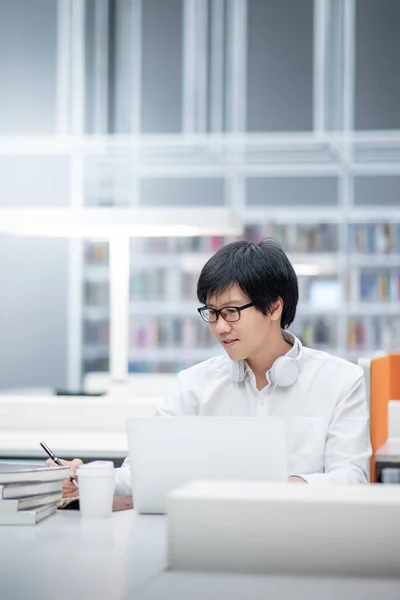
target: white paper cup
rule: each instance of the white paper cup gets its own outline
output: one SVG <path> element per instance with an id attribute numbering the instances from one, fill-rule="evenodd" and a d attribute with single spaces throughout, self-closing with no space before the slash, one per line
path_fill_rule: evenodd
<path id="1" fill-rule="evenodd" d="M 106 518 L 111 516 L 112 512 L 115 483 L 115 473 L 113 461 L 95 461 L 82 465 L 78 468 L 77 473 L 79 480 L 79 491 L 80 511 L 82 517 L 99 518 Z"/>

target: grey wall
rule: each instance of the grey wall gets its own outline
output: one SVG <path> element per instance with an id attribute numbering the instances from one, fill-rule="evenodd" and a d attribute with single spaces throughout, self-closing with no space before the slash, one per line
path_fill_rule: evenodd
<path id="1" fill-rule="evenodd" d="M 400 79 L 398 75 L 400 62 L 400 2 L 396 0 L 358 0 L 356 6 L 356 46 L 355 109 L 355 129 L 398 129 L 400 125 Z"/>
<path id="2" fill-rule="evenodd" d="M 68 294 L 66 273 L 67 251 L 67 241 L 57 240 L 22 238 L 0 238 L 0 279 L 1 283 L 0 300 L 0 388 L 31 386 L 65 386 L 66 380 L 67 328 L 66 299 Z"/>
<path id="3" fill-rule="evenodd" d="M 312 129 L 313 99 L 313 0 L 305 0 L 290 2 L 278 0 L 248 0 L 248 56 L 247 79 L 248 92 L 247 105 L 247 129 L 252 132 L 257 131 L 295 131 Z"/>
<path id="4" fill-rule="evenodd" d="M 264 207 L 289 206 L 335 206 L 337 203 L 337 195 L 338 181 L 333 177 L 322 176 L 320 177 L 303 177 L 286 178 L 282 177 L 273 177 L 265 178 L 261 177 L 253 178 L 248 178 L 246 182 L 247 201 L 249 207 L 264 206 Z"/>
<path id="5" fill-rule="evenodd" d="M 182 21 L 183 15 L 182 0 L 146 0 L 142 4 L 142 92 L 141 123 L 142 133 L 177 133 L 181 131 L 182 90 Z"/>
<path id="6" fill-rule="evenodd" d="M 0 236 L 0 389 L 12 386 L 49 385 L 65 385 L 67 377 L 68 242 L 64 240 L 35 239 Z M 0 135 L 45 135 L 53 133 L 55 124 L 56 56 L 56 18 L 57 2 L 53 0 L 0 0 Z M 60 158 L 0 158 L 0 206 L 62 205 L 68 202 L 67 162 Z"/>
<path id="7" fill-rule="evenodd" d="M 50 134 L 54 131 L 55 121 L 56 83 L 56 30 L 57 0 L 0 0 L 0 79 L 1 83 L 0 104 L 0 134 Z"/>
<path id="8" fill-rule="evenodd" d="M 63 241 L 0 238 L 0 389 L 11 385 L 64 384 L 67 376 L 68 243 Z M 307 131 L 312 127 L 313 0 L 248 0 L 247 127 L 249 131 Z M 0 0 L 0 135 L 47 135 L 54 132 L 56 107 L 57 0 Z M 400 79 L 394 76 L 399 63 L 400 2 L 396 0 L 357 0 L 357 10 L 355 127 L 359 129 L 399 127 Z M 182 0 L 144 0 L 142 15 L 142 98 L 141 107 L 142 129 L 143 133 L 179 133 L 182 125 Z M 0 204 L 13 206 L 34 205 L 62 205 L 68 202 L 68 164 L 61 159 L 0 158 Z M 253 206 L 262 206 L 265 198 L 279 197 L 286 205 L 296 204 L 297 197 L 323 198 L 326 205 L 334 205 L 338 187 L 334 178 L 318 178 L 313 181 L 252 178 L 247 181 L 248 203 Z M 158 205 L 166 193 L 177 204 L 190 195 L 191 202 L 217 204 L 222 199 L 223 187 L 219 180 L 204 181 L 193 190 L 192 182 L 160 181 L 152 182 L 143 180 L 141 186 L 143 204 Z M 388 177 L 377 181 L 360 177 L 355 184 L 356 204 L 373 204 L 384 192 L 390 205 L 397 202 L 398 179 Z"/>

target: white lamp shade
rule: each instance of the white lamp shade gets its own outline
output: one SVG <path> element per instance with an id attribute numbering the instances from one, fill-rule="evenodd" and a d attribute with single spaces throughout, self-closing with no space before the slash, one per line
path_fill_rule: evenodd
<path id="1" fill-rule="evenodd" d="M 169 208 L 127 208 L 113 207 L 111 208 L 52 208 L 18 209 L 0 208 L 0 233 L 12 235 L 66 237 L 110 238 L 123 236 L 136 237 L 182 237 L 216 235 L 240 235 L 244 231 L 240 217 L 230 209 L 213 207 Z"/>

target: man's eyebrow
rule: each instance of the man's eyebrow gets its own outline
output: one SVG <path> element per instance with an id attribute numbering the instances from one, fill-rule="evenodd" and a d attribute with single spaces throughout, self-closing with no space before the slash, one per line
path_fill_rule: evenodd
<path id="1" fill-rule="evenodd" d="M 240 306 L 241 305 L 243 301 L 241 301 L 243 300 L 233 299 L 220 305 L 221 308 L 229 306 L 235 307 L 236 305 Z M 216 306 L 212 304 L 207 304 L 206 306 L 210 308 L 216 308 Z"/>

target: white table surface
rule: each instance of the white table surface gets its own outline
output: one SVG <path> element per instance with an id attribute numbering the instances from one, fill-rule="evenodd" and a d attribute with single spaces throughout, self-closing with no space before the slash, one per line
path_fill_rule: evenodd
<path id="1" fill-rule="evenodd" d="M 5 600 L 121 600 L 129 597 L 130 590 L 140 586 L 161 572 L 165 568 L 164 518 L 160 516 L 138 516 L 134 510 L 115 512 L 110 519 L 81 519 L 79 511 L 59 511 L 54 515 L 35 526 L 0 526 L 0 599 Z"/>
<path id="2" fill-rule="evenodd" d="M 0 597 L 5 600 L 213 600 L 315 600 L 377 600 L 400 600 L 400 580 L 371 579 L 236 575 L 219 573 L 195 573 L 169 572 L 165 570 L 165 518 L 160 516 L 140 516 L 132 510 L 113 514 L 110 520 L 84 520 L 77 511 L 59 512 L 38 525 L 29 527 L 0 527 Z"/>
<path id="3" fill-rule="evenodd" d="M 128 455 L 127 444 L 127 436 L 125 432 L 90 432 L 78 431 L 73 433 L 64 431 L 20 431 L 2 430 L 0 425 L 0 456 L 4 458 L 11 458 L 28 457 L 46 460 L 46 456 L 39 444 L 43 439 L 59 457 L 70 456 L 86 459 L 94 457 L 115 459 L 124 458 Z"/>
<path id="4" fill-rule="evenodd" d="M 376 462 L 387 462 L 400 463 L 400 438 L 389 438 L 386 443 L 379 448 L 376 453 Z"/>
<path id="5" fill-rule="evenodd" d="M 345 579 L 333 578 L 241 575 L 217 573 L 190 573 L 166 572 L 149 582 L 127 598 L 138 600 L 399 600 L 400 594 L 400 580 Z"/>

